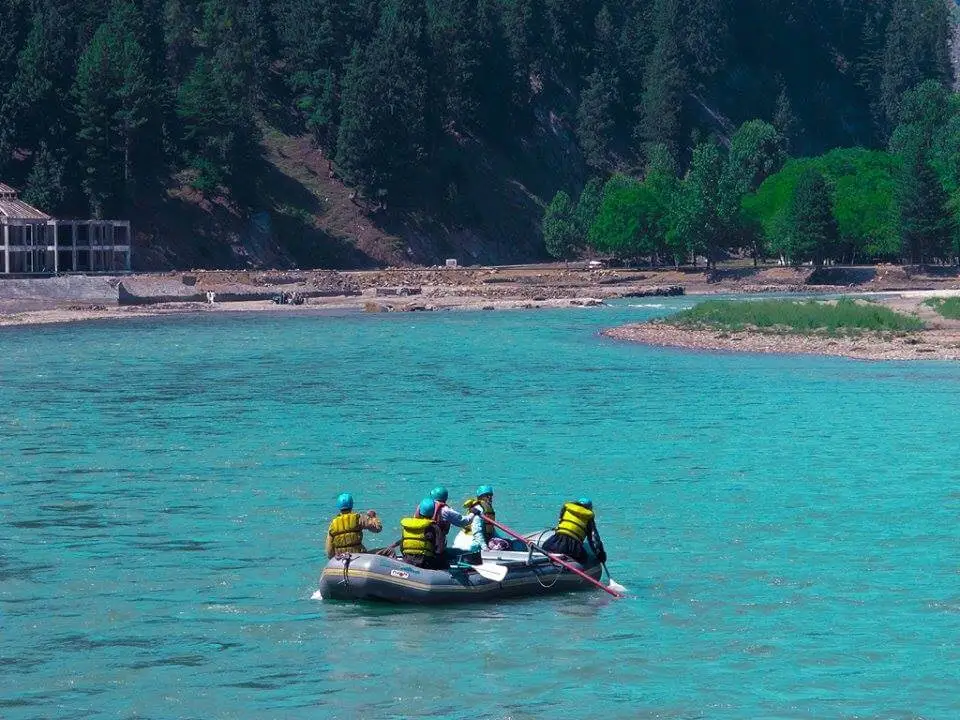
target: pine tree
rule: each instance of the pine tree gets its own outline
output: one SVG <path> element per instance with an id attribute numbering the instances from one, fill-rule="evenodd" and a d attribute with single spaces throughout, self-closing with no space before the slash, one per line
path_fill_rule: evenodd
<path id="1" fill-rule="evenodd" d="M 590 228 L 595 220 L 601 206 L 603 197 L 603 182 L 597 177 L 589 179 L 579 197 L 574 215 L 579 239 L 581 243 L 585 243 L 589 235 Z"/>
<path id="2" fill-rule="evenodd" d="M 428 130 L 434 119 L 428 116 L 429 106 L 427 67 L 431 64 L 425 34 L 425 14 L 422 0 L 391 0 L 385 4 L 377 32 L 369 46 L 354 53 L 344 79 L 341 106 L 342 118 L 338 136 L 336 162 L 347 181 L 380 194 L 402 190 L 404 181 L 429 154 L 431 135 Z"/>
<path id="3" fill-rule="evenodd" d="M 572 256 L 581 237 L 575 216 L 575 210 L 571 198 L 565 191 L 561 190 L 554 197 L 547 207 L 544 214 L 541 227 L 547 252 L 554 258 L 565 259 Z"/>
<path id="4" fill-rule="evenodd" d="M 685 240 L 686 248 L 696 254 L 706 255 L 708 266 L 715 267 L 724 238 L 720 210 L 719 188 L 723 164 L 722 157 L 717 146 L 711 142 L 705 142 L 697 145 L 693 152 L 690 167 L 679 194 L 676 232 Z"/>
<path id="5" fill-rule="evenodd" d="M 686 31 L 684 40 L 686 54 L 689 58 L 690 73 L 697 78 L 702 86 L 710 83 L 726 66 L 730 43 L 729 30 L 730 11 L 729 0 L 690 0 L 681 8 L 685 16 L 683 25 Z"/>
<path id="6" fill-rule="evenodd" d="M 533 96 L 542 90 L 542 78 L 545 62 L 544 44 L 547 33 L 546 22 L 543 12 L 543 3 L 538 0 L 513 0 L 502 5 L 502 18 L 505 40 L 508 48 L 512 66 L 512 77 L 511 88 L 513 96 L 513 105 L 518 108 L 525 108 Z"/>
<path id="7" fill-rule="evenodd" d="M 236 77 L 218 65 L 216 60 L 201 55 L 197 60 L 192 71 L 178 90 L 176 111 L 183 129 L 183 143 L 185 160 L 195 173 L 193 183 L 196 188 L 206 193 L 213 192 L 222 186 L 228 189 L 242 202 L 248 202 L 254 189 L 256 176 L 251 170 L 258 156 L 256 143 L 257 135 L 250 108 L 245 96 L 234 94 Z"/>
<path id="8" fill-rule="evenodd" d="M 796 143 L 801 131 L 799 120 L 796 115 L 785 86 L 781 88 L 775 103 L 772 124 L 783 139 L 783 150 L 789 154 Z"/>
<path id="9" fill-rule="evenodd" d="M 686 62 L 683 53 L 680 20 L 679 0 L 658 0 L 656 31 L 658 38 L 646 67 L 644 86 L 641 103 L 641 124 L 638 137 L 645 143 L 664 143 L 674 155 L 679 149 L 680 138 L 684 125 L 683 112 L 689 81 L 685 68 Z"/>
<path id="10" fill-rule="evenodd" d="M 157 142 L 158 138 L 145 138 L 142 131 L 157 108 L 153 91 L 149 81 L 147 57 L 136 35 L 136 30 L 142 26 L 138 10 L 127 0 L 115 0 L 107 19 L 96 31 L 80 60 L 72 93 L 79 137 L 84 147 L 83 186 L 95 217 L 100 217 L 107 211 L 118 210 L 120 204 L 130 200 L 138 174 L 137 151 L 144 144 Z"/>
<path id="11" fill-rule="evenodd" d="M 939 0 L 893 0 L 889 24 L 886 32 L 882 72 L 880 86 L 888 133 L 899 123 L 901 97 L 905 91 L 928 79 L 944 82 L 950 75 L 949 59 L 946 52 L 949 23 L 947 19 L 945 4 Z"/>
<path id="12" fill-rule="evenodd" d="M 38 150 L 34 155 L 33 161 L 26 185 L 21 197 L 26 202 L 39 208 L 49 214 L 53 214 L 60 210 L 66 195 L 66 189 L 64 185 L 64 163 L 59 154 L 52 151 L 48 148 L 47 143 L 42 141 Z"/>
<path id="13" fill-rule="evenodd" d="M 587 84 L 582 95 L 577 115 L 577 134 L 586 164 L 596 170 L 603 172 L 608 171 L 611 166 L 610 150 L 615 126 L 614 109 L 618 99 L 616 87 L 616 78 L 608 71 L 604 71 L 597 69 L 587 79 Z"/>
<path id="14" fill-rule="evenodd" d="M 792 261 L 796 264 L 806 260 L 812 260 L 815 266 L 820 267 L 828 256 L 835 251 L 838 238 L 838 230 L 829 189 L 822 174 L 814 168 L 806 168 L 799 177 L 791 199 L 789 214 L 789 235 Z"/>
<path id="15" fill-rule="evenodd" d="M 508 124 L 503 118 L 510 115 L 511 71 L 504 40 L 493 0 L 452 0 L 436 10 L 429 25 L 436 69 L 444 106 L 444 116 L 462 129 L 503 128 Z"/>
<path id="16" fill-rule="evenodd" d="M 335 155 L 337 133 L 340 119 L 339 98 L 345 63 L 349 55 L 345 50 L 351 30 L 351 19 L 347 4 L 331 0 L 281 0 L 275 7 L 278 40 L 281 55 L 287 67 L 285 75 L 288 85 L 295 95 L 295 105 L 301 112 L 307 129 L 312 133 L 317 145 L 324 149 L 329 158 Z"/>
<path id="17" fill-rule="evenodd" d="M 71 41 L 74 33 L 75 4 L 66 0 L 43 0 L 30 5 L 33 11 L 23 45 L 17 56 L 15 73 L 11 84 L 3 96 L 0 114 L 5 120 L 0 127 L 0 138 L 6 146 L 36 148 L 42 139 L 48 138 L 52 119 L 59 114 L 63 97 L 69 89 L 76 61 Z"/>
<path id="18" fill-rule="evenodd" d="M 949 256 L 951 241 L 956 227 L 948 206 L 948 198 L 942 184 L 929 162 L 927 146 L 919 139 L 903 151 L 903 166 L 897 183 L 896 194 L 904 256 L 913 264 L 924 264 L 936 259 L 944 259 Z"/>

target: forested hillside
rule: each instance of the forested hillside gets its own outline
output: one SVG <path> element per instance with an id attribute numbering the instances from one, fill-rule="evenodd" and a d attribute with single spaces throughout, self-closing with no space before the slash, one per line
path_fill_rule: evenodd
<path id="1" fill-rule="evenodd" d="M 586 185 L 597 208 L 610 177 L 617 192 L 633 192 L 651 176 L 667 184 L 686 182 L 691 173 L 722 173 L 735 131 L 754 120 L 752 141 L 773 143 L 776 168 L 754 168 L 741 193 L 751 192 L 788 157 L 813 156 L 841 146 L 886 150 L 902 118 L 903 94 L 925 80 L 950 87 L 951 4 L 936 0 L 335 0 L 5 0 L 0 7 L 0 180 L 23 189 L 23 198 L 57 215 L 132 218 L 143 265 L 193 267 L 250 263 L 356 265 L 403 261 L 429 263 L 451 256 L 487 262 L 542 259 L 546 254 L 539 228 L 545 205 L 562 189 L 571 207 Z M 584 237 L 571 237 L 560 254 L 583 244 Z M 810 176 L 804 192 L 825 193 Z M 680 224 L 681 232 L 716 233 Z"/>

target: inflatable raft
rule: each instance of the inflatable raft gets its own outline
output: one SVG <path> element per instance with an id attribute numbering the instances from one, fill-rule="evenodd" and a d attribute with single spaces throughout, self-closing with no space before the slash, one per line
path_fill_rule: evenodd
<path id="1" fill-rule="evenodd" d="M 428 570 L 415 567 L 399 559 L 373 554 L 344 554 L 336 556 L 327 563 L 320 577 L 319 594 L 324 599 L 347 600 L 374 600 L 398 603 L 436 604 L 486 601 L 503 598 L 542 595 L 593 588 L 587 581 L 539 553 L 526 551 L 485 551 L 481 554 L 482 562 L 479 567 L 463 563 L 453 565 L 449 570 Z M 598 581 L 603 569 L 593 558 L 585 567 L 564 556 L 564 560 Z M 496 572 L 493 568 L 506 568 Z"/>

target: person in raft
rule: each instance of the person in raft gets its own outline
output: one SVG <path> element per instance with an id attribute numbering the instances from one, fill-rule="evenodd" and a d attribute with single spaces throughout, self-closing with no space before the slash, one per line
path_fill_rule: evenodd
<path id="1" fill-rule="evenodd" d="M 447 546 L 447 539 L 451 526 L 455 526 L 459 528 L 469 528 L 472 521 L 472 515 L 463 516 L 447 505 L 448 491 L 445 486 L 437 486 L 431 492 L 430 496 L 434 503 L 433 512 L 428 515 L 423 515 L 418 507 L 414 514 L 414 518 L 428 517 L 437 523 L 443 535 L 443 546 Z"/>
<path id="2" fill-rule="evenodd" d="M 491 519 L 495 519 L 496 514 L 493 504 L 494 491 L 492 486 L 484 484 L 477 488 L 476 496 L 465 501 L 463 505 L 473 516 L 469 529 L 465 528 L 455 541 L 456 547 L 471 552 L 487 549 L 494 550 L 507 550 L 511 548 L 510 541 L 497 535 L 496 528 L 493 524 L 483 519 L 481 514 Z"/>
<path id="3" fill-rule="evenodd" d="M 589 542 L 590 546 L 600 563 L 606 563 L 606 554 L 596 527 L 595 516 L 591 499 L 583 497 L 575 502 L 567 502 L 561 508 L 559 521 L 554 534 L 543 543 L 543 549 L 548 552 L 567 555 L 584 566 L 588 561 L 588 557 L 584 544 L 585 539 Z"/>
<path id="4" fill-rule="evenodd" d="M 325 548 L 327 557 L 331 558 L 340 553 L 358 553 L 365 552 L 363 545 L 363 529 L 377 534 L 383 530 L 382 523 L 374 510 L 367 510 L 364 515 L 353 512 L 354 501 L 351 494 L 346 492 L 339 495 L 337 499 L 338 515 L 331 520 L 326 538 Z"/>
<path id="5" fill-rule="evenodd" d="M 416 517 L 403 518 L 400 522 L 401 530 L 400 551 L 403 561 L 422 569 L 445 569 L 449 567 L 449 562 L 445 556 L 445 538 L 438 521 L 434 519 L 435 501 L 431 496 L 423 499 L 417 509 Z"/>

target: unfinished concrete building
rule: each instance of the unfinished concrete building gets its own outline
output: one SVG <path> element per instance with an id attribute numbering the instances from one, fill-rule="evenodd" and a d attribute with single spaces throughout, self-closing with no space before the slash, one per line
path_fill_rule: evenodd
<path id="1" fill-rule="evenodd" d="M 2 231 L 2 262 L 0 272 L 7 275 L 33 275 L 71 273 L 106 273 L 129 272 L 131 268 L 131 231 L 129 221 L 115 220 L 73 220 L 55 219 L 19 199 L 16 190 L 0 182 L 0 227 Z"/>

